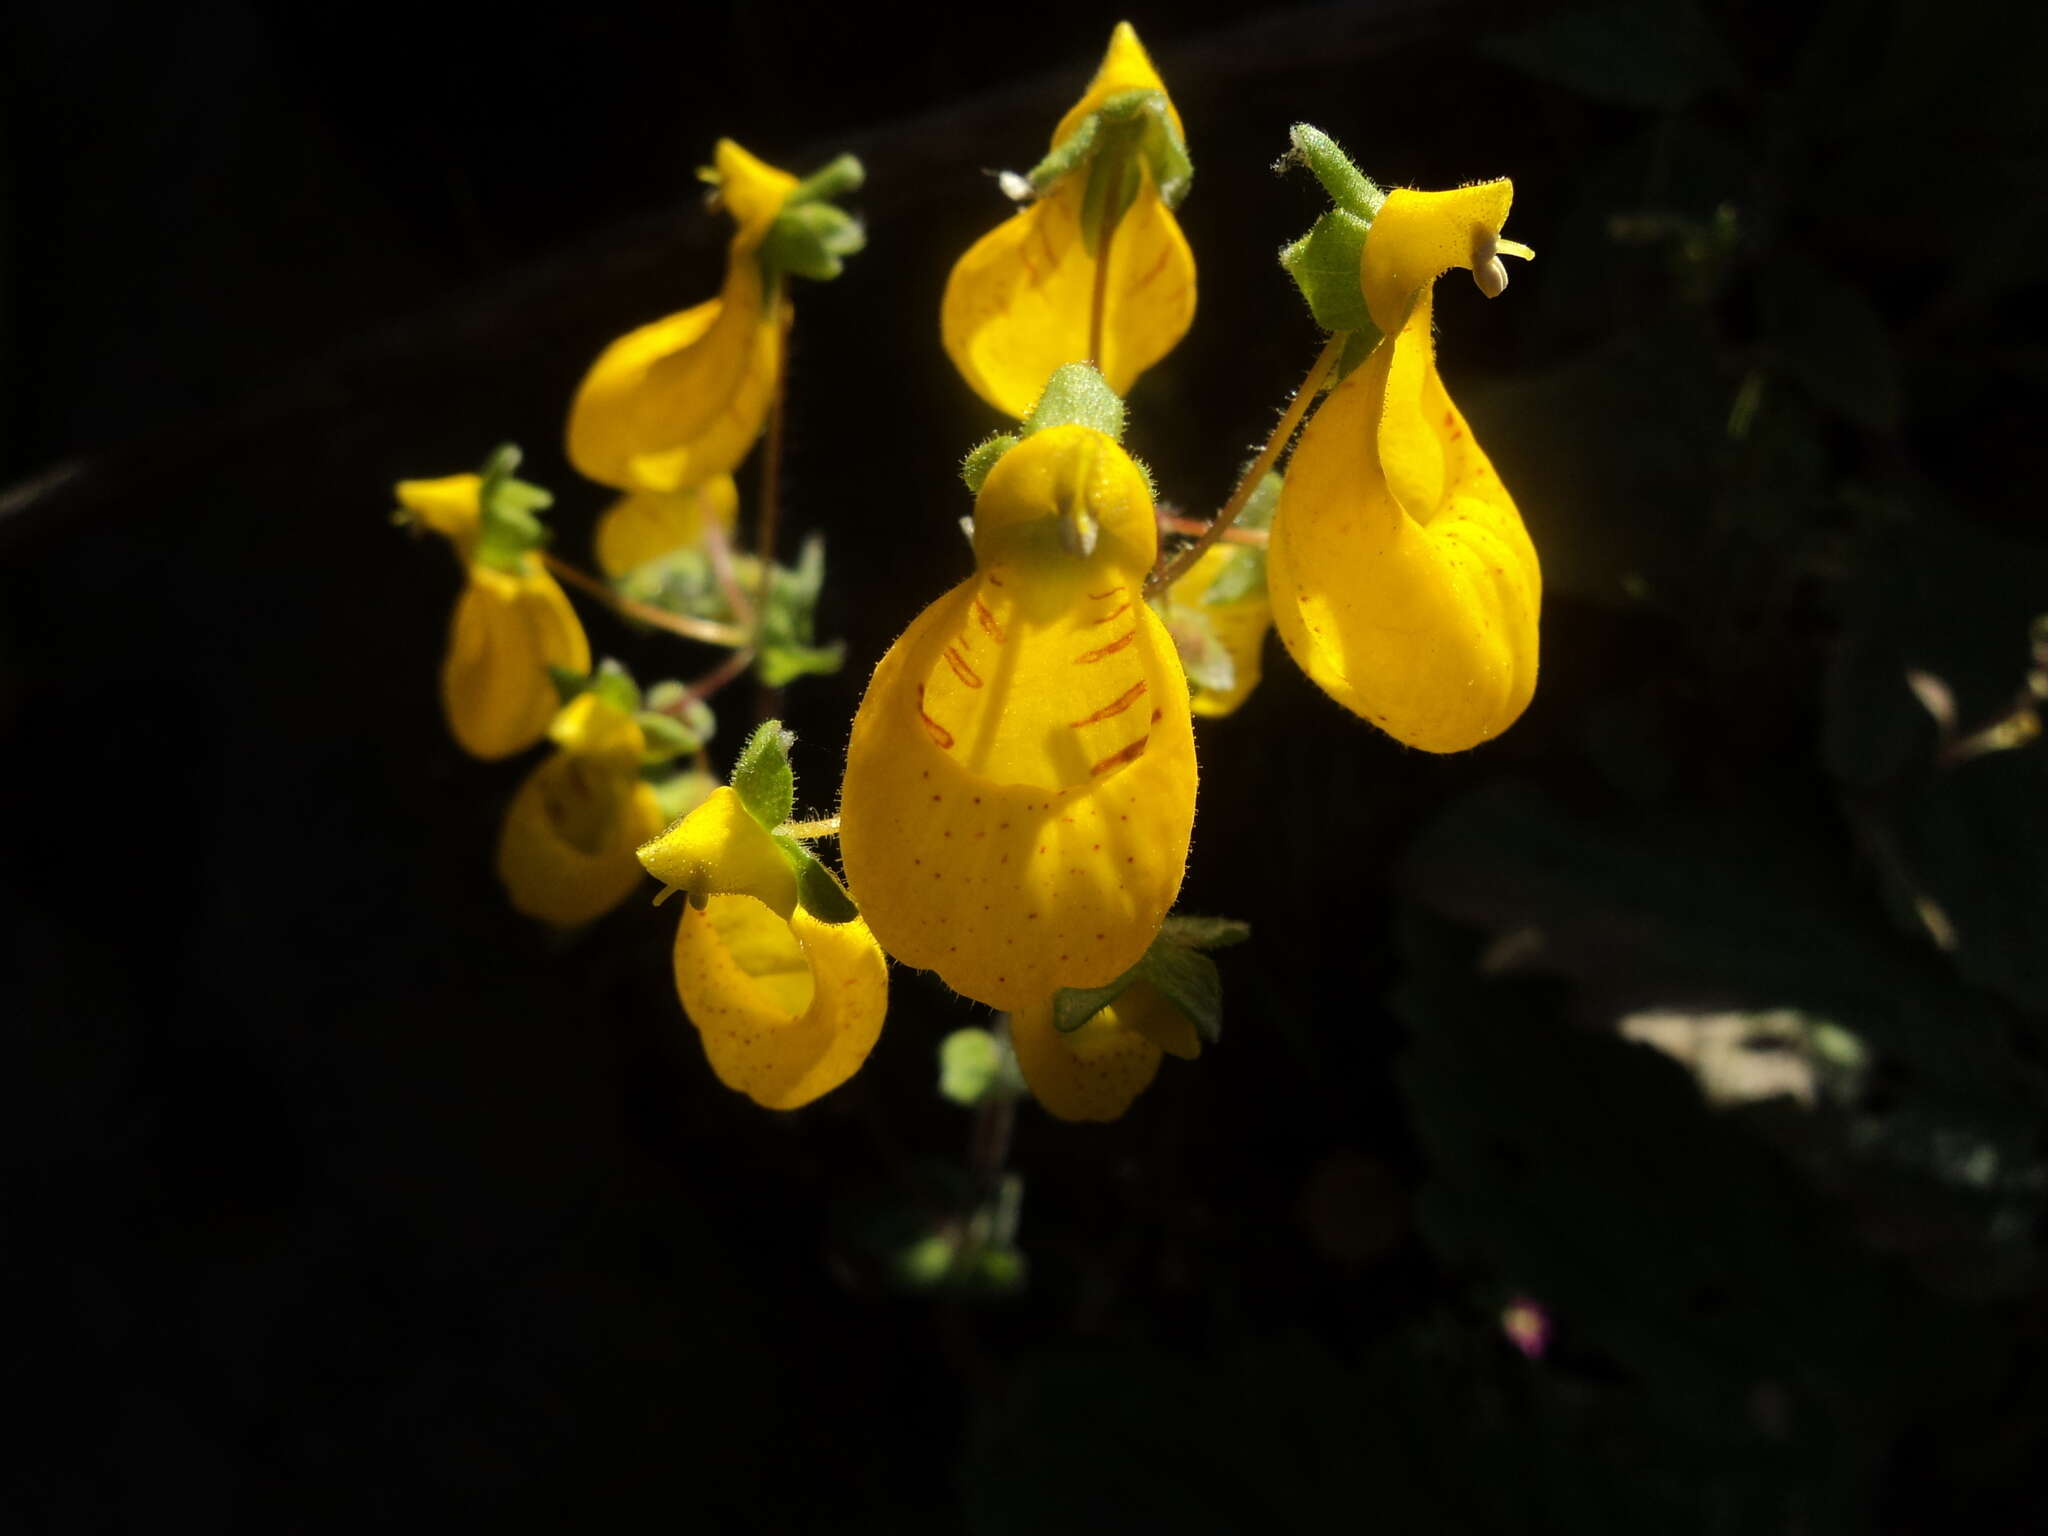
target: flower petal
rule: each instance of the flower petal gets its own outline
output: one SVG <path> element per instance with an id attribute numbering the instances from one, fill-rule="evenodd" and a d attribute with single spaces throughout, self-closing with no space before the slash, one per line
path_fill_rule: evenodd
<path id="1" fill-rule="evenodd" d="M 1518 717 L 1533 695 L 1537 666 L 1541 571 L 1517 509 L 1436 374 L 1430 333 L 1431 305 L 1426 288 L 1406 319 L 1326 401 L 1305 428 L 1290 465 L 1268 551 L 1268 581 L 1277 629 L 1297 662 L 1329 695 L 1410 745 L 1434 752 L 1461 751 L 1497 735 Z"/>
<path id="2" fill-rule="evenodd" d="M 1238 560 L 1251 557 L 1244 551 L 1218 544 L 1205 551 L 1185 575 L 1175 582 L 1169 593 L 1173 604 L 1198 608 L 1231 658 L 1234 679 L 1229 690 L 1194 687 L 1191 705 L 1193 715 L 1216 719 L 1233 713 L 1257 686 L 1262 676 L 1262 656 L 1265 638 L 1273 623 L 1272 605 L 1264 582 L 1241 597 L 1226 602 L 1206 604 L 1201 600 L 1217 579 Z"/>
<path id="3" fill-rule="evenodd" d="M 1097 72 L 1080 100 L 1071 108 L 1056 127 L 1051 141 L 1055 148 L 1080 127 L 1085 118 L 1102 107 L 1109 98 L 1133 90 L 1156 90 L 1166 95 L 1165 86 L 1130 22 L 1117 23 Z M 1185 132 L 1181 118 L 1169 99 L 1167 108 L 1177 131 Z"/>
<path id="4" fill-rule="evenodd" d="M 1479 242 L 1497 239 L 1509 213 L 1513 192 L 1511 180 L 1503 179 L 1435 193 L 1400 187 L 1391 191 L 1373 221 L 1361 255 L 1361 285 L 1375 323 L 1389 336 L 1403 327 L 1417 295 L 1450 267 L 1472 268 Z"/>
<path id="5" fill-rule="evenodd" d="M 484 760 L 510 756 L 537 742 L 546 732 L 559 703 L 547 670 L 550 666 L 584 674 L 591 668 L 588 644 L 576 614 L 554 579 L 529 558 L 527 570 L 514 575 L 475 563 L 469 567 L 468 583 L 456 607 L 442 673 L 443 704 L 452 732 L 463 749 Z"/>
<path id="6" fill-rule="evenodd" d="M 394 487 L 399 504 L 412 514 L 420 523 L 453 542 L 466 562 L 479 534 L 481 477 L 473 472 L 438 478 L 402 481 Z"/>
<path id="7" fill-rule="evenodd" d="M 598 563 L 607 576 L 617 580 L 640 566 L 679 550 L 697 546 L 711 522 L 730 531 L 736 519 L 737 490 L 731 474 L 722 474 L 672 493 L 638 492 L 621 497 L 601 516 L 594 538 Z"/>
<path id="8" fill-rule="evenodd" d="M 928 608 L 879 664 L 854 723 L 842 796 L 841 850 L 852 892 L 881 944 L 901 962 L 936 971 L 953 989 L 997 1008 L 1019 1008 L 1059 987 L 1104 985 L 1141 957 L 1173 902 L 1184 870 L 1193 816 L 1196 771 L 1185 684 L 1165 631 L 1141 600 L 1107 625 L 1093 626 L 1094 611 L 1031 636 L 1021 617 L 1005 622 L 993 601 L 1003 590 L 974 577 Z M 989 700 L 975 709 L 957 666 L 985 671 Z M 942 675 L 961 685 L 934 703 L 951 724 L 926 707 L 934 679 Z M 1106 610 L 1134 595 L 1127 588 L 1096 600 Z M 1048 658 L 1066 675 L 1040 679 L 1036 667 Z M 1013 648 L 1026 658 L 1012 671 L 1003 657 Z M 1010 728 L 1030 720 L 1043 739 Z M 1103 680 L 1089 692 L 1083 672 Z M 1003 778 L 973 771 L 978 761 Z M 1082 641 L 1084 624 L 1102 638 Z"/>
<path id="9" fill-rule="evenodd" d="M 638 850 L 645 870 L 668 887 L 688 892 L 694 900 L 720 894 L 744 894 L 786 919 L 797 908 L 797 878 L 769 833 L 754 819 L 731 786 L 719 786 L 695 809 Z"/>
<path id="10" fill-rule="evenodd" d="M 1010 1012 L 1011 1042 L 1020 1068 L 1035 1098 L 1050 1113 L 1063 1120 L 1106 1122 L 1120 1118 L 1156 1075 L 1163 1055 L 1160 1046 L 1126 1021 L 1126 1013 L 1145 1007 L 1138 994 L 1152 990 L 1143 983 L 1134 983 L 1120 999 L 1072 1032 L 1063 1034 L 1053 1027 L 1049 997 Z"/>
<path id="11" fill-rule="evenodd" d="M 757 158 L 730 139 L 720 139 L 714 150 L 720 201 L 737 225 L 732 245 L 733 255 L 749 254 L 760 247 L 791 192 L 799 184 L 797 178 Z"/>
<path id="12" fill-rule="evenodd" d="M 673 948 L 676 985 L 684 1010 L 700 1033 L 710 1063 L 721 1081 L 767 1108 L 790 1109 L 806 1104 L 845 1081 L 859 1068 L 877 1040 L 886 1009 L 886 959 L 863 923 L 825 924 L 800 909 L 787 922 L 751 896 L 711 895 L 703 911 L 685 909 Z"/>
<path id="13" fill-rule="evenodd" d="M 955 263 L 942 303 L 942 341 L 968 385 L 999 410 L 1020 418 L 1029 415 L 1053 370 L 1064 364 L 1088 359 L 1096 264 L 1081 239 L 1080 213 L 1086 178 L 1077 172 L 1051 193 L 989 232 Z M 1196 269 L 1184 235 L 1148 180 L 1110 240 L 1100 372 L 1120 395 L 1175 346 L 1191 325 L 1196 303 Z"/>
<path id="14" fill-rule="evenodd" d="M 570 752 L 556 752 L 540 763 L 521 785 L 507 809 L 497 849 L 497 869 L 514 909 L 558 927 L 572 928 L 595 920 L 623 900 L 643 878 L 633 849 L 661 826 L 662 812 L 652 787 L 640 780 L 632 768 Z"/>

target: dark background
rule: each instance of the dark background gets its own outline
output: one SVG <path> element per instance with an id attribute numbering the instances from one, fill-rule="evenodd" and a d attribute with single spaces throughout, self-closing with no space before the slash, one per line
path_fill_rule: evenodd
<path id="1" fill-rule="evenodd" d="M 1438 300 L 1443 372 L 1517 497 L 1545 563 L 1544 676 L 1530 713 L 1499 743 L 1451 760 L 1406 751 L 1329 704 L 1281 656 L 1245 710 L 1202 731 L 1203 798 L 1185 904 L 1250 919 L 1254 941 L 1226 955 L 1226 1036 L 1106 1129 L 1019 1115 L 1024 1287 L 1001 1296 L 907 1283 L 896 1257 L 957 1214 L 970 1117 L 934 1094 L 936 1040 L 976 1013 L 899 970 L 883 1042 L 858 1078 L 808 1111 L 772 1116 L 717 1087 L 668 988 L 670 914 L 635 902 L 573 939 L 547 938 L 506 909 L 489 868 L 498 814 L 526 764 L 476 765 L 446 739 L 433 684 L 453 584 L 446 556 L 389 528 L 390 482 L 460 470 L 516 438 L 573 555 L 604 500 L 561 460 L 562 413 L 581 370 L 610 335 L 713 292 L 724 240 L 692 177 L 720 132 L 799 172 L 846 148 L 867 161 L 870 245 L 839 282 L 797 296 L 785 525 L 830 537 L 824 631 L 848 639 L 847 671 L 790 690 L 802 804 L 824 811 L 865 671 L 911 615 L 965 570 L 957 455 L 997 424 L 943 364 L 936 300 L 950 261 L 1003 211 L 986 170 L 1027 167 L 1092 68 L 1113 15 L 1067 4 L 923 20 L 849 7 L 584 7 L 520 19 L 407 7 L 15 5 L 6 16 L 0 239 L 0 836 L 12 1397 L 31 1431 L 9 1457 L 7 1503 L 25 1529 L 328 1529 L 454 1517 L 489 1528 L 694 1526 L 738 1530 L 2036 1531 L 2048 1523 L 2041 1206 L 2048 1179 L 2048 787 L 2039 743 L 1949 764 L 1906 669 L 1940 677 L 1967 733 L 2011 710 L 2048 582 L 2035 456 L 2045 375 L 2038 39 L 1970 4 L 1686 5 L 1612 7 L 1420 4 L 1132 11 L 1187 120 L 1198 180 L 1182 215 L 1203 274 L 1196 329 L 1133 393 L 1131 443 L 1185 508 L 1213 507 L 1317 344 L 1272 256 L 1321 206 L 1308 178 L 1269 173 L 1297 118 L 1330 130 L 1387 185 L 1515 177 L 1514 234 L 1541 253 L 1497 304 L 1449 281 Z M 1710 1108 L 1693 1073 L 1617 1028 L 1647 1011 L 1750 1019 L 1706 1087 L 1739 1099 L 1748 1069 L 1811 1086 Z M 590 613 L 592 641 L 648 678 L 709 663 Z M 1529 1294 L 1557 1327 L 1540 1363 L 1503 1339 L 1501 1307 Z"/>

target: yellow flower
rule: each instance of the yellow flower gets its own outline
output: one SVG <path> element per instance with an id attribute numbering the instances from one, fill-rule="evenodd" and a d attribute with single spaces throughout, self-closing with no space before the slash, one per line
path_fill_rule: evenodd
<path id="1" fill-rule="evenodd" d="M 579 674 L 590 671 L 590 652 L 581 624 L 562 590 L 532 552 L 519 554 L 510 570 L 479 558 L 481 477 L 471 474 L 400 483 L 395 489 L 401 505 L 419 521 L 450 540 L 466 567 L 467 581 L 455 611 L 442 672 L 442 702 L 452 733 L 464 750 L 481 759 L 503 758 L 524 750 L 545 735 L 560 703 L 547 671 L 551 666 Z"/>
<path id="2" fill-rule="evenodd" d="M 572 406 L 566 446 L 573 465 L 589 479 L 625 490 L 672 493 L 734 469 L 758 438 L 779 376 L 790 306 L 779 282 L 770 285 L 759 252 L 797 179 L 754 158 L 730 140 L 720 140 L 715 154 L 720 200 L 736 222 L 720 297 L 639 328 L 610 344 L 587 374 Z"/>
<path id="3" fill-rule="evenodd" d="M 1262 648 L 1273 622 L 1271 601 L 1263 577 L 1240 595 L 1218 602 L 1203 601 L 1222 574 L 1242 561 L 1259 558 L 1253 551 L 1220 543 L 1207 550 L 1169 590 L 1163 618 L 1169 630 L 1179 636 L 1178 625 L 1184 621 L 1205 625 L 1231 662 L 1231 682 L 1228 688 L 1205 687 L 1193 679 L 1192 712 L 1201 717 L 1221 717 L 1233 713 L 1257 686 L 1262 674 Z M 1198 635 L 1197 644 L 1207 640 L 1208 635 Z"/>
<path id="4" fill-rule="evenodd" d="M 1268 578 L 1279 632 L 1298 665 L 1332 697 L 1408 744 L 1433 752 L 1463 751 L 1512 725 L 1532 697 L 1536 678 L 1541 580 L 1537 558 L 1513 502 L 1446 391 L 1436 368 L 1431 332 L 1433 281 L 1451 266 L 1469 267 L 1484 292 L 1497 293 L 1506 280 L 1498 255 L 1529 253 L 1498 238 L 1513 196 L 1510 182 L 1502 180 L 1445 192 L 1393 191 L 1379 210 L 1365 243 L 1360 277 L 1366 302 L 1385 339 L 1328 398 L 1305 428 L 1290 464 L 1269 546 Z"/>
<path id="5" fill-rule="evenodd" d="M 634 850 L 662 827 L 663 816 L 654 789 L 639 776 L 645 739 L 632 714 L 588 691 L 561 709 L 547 732 L 558 748 L 525 779 L 506 811 L 498 846 L 497 870 L 515 909 L 558 927 L 571 928 L 595 920 L 620 902 L 641 879 Z"/>
<path id="6" fill-rule="evenodd" d="M 1196 771 L 1186 685 L 1169 637 L 1141 595 L 1157 549 L 1152 499 L 1144 475 L 1111 438 L 1087 426 L 1065 425 L 1038 430 L 998 458 L 977 497 L 974 532 L 977 572 L 923 611 L 877 666 L 852 728 L 842 795 L 840 846 L 853 894 L 877 938 L 901 962 L 936 971 L 953 989 L 996 1008 L 1023 1009 L 1060 987 L 1104 986 L 1138 960 L 1158 930 L 1182 879 L 1195 803 Z"/>
<path id="7" fill-rule="evenodd" d="M 598 564 L 608 577 L 619 579 L 638 567 L 677 550 L 696 547 L 713 521 L 728 531 L 734 526 L 737 508 L 737 488 L 730 474 L 720 474 L 674 493 L 634 492 L 619 499 L 602 515 L 596 528 L 595 542 Z"/>
<path id="8" fill-rule="evenodd" d="M 642 864 L 667 886 L 689 893 L 674 945 L 674 972 L 679 997 L 721 1082 L 770 1109 L 796 1109 L 838 1086 L 859 1069 L 878 1038 L 887 1003 L 886 959 L 862 920 L 826 923 L 798 905 L 797 880 L 770 833 L 753 820 L 731 787 L 719 787 L 703 804 L 639 851 Z"/>
<path id="9" fill-rule="evenodd" d="M 1113 1003 L 1075 1030 L 1064 1035 L 1053 1027 L 1051 998 L 1011 1013 L 1011 1041 L 1021 1071 L 1034 1096 L 1050 1114 L 1069 1121 L 1112 1121 L 1119 1118 L 1156 1075 L 1164 1052 L 1189 1061 L 1199 1055 L 1200 1043 L 1193 1024 L 1145 981 L 1134 981 Z"/>
<path id="10" fill-rule="evenodd" d="M 1083 209 L 1091 174 L 1087 162 L 1062 176 L 1054 188 L 983 237 L 955 264 L 942 301 L 942 341 L 968 385 L 997 409 L 1020 418 L 1029 413 L 1055 367 L 1092 359 L 1118 395 L 1175 346 L 1191 324 L 1197 293 L 1193 256 L 1144 156 L 1133 156 L 1141 183 L 1129 208 L 1103 237 L 1107 261 L 1100 357 L 1091 358 L 1090 329 L 1101 249 L 1091 252 L 1083 238 Z M 1118 24 L 1094 81 L 1052 135 L 1056 152 L 1112 97 L 1134 90 L 1164 92 L 1163 84 L 1129 23 Z M 1168 100 L 1165 108 L 1178 134 L 1181 119 Z"/>

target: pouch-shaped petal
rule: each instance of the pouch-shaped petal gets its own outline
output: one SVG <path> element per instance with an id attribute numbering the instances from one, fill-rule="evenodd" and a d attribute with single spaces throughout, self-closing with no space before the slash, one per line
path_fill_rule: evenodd
<path id="1" fill-rule="evenodd" d="M 1495 236 L 1508 208 L 1505 182 L 1442 194 L 1390 193 L 1368 239 L 1361 282 L 1386 338 L 1322 405 L 1305 429 L 1291 461 L 1268 548 L 1268 579 L 1276 626 L 1296 663 L 1332 697 L 1410 745 L 1438 753 L 1468 749 L 1500 733 L 1520 715 L 1534 692 L 1542 579 L 1536 555 L 1512 500 L 1437 376 L 1431 332 L 1431 285 L 1443 265 L 1467 265 Z"/>
<path id="2" fill-rule="evenodd" d="M 558 751 L 539 764 L 515 793 L 501 829 L 496 866 L 514 909 L 558 927 L 576 927 L 596 919 L 623 900 L 643 878 L 634 849 L 659 829 L 664 818 L 653 788 L 615 759 Z"/>
<path id="3" fill-rule="evenodd" d="M 878 1038 L 887 1003 L 886 958 L 861 920 L 829 925 L 798 908 L 787 921 L 751 896 L 721 894 L 710 896 L 703 910 L 685 909 L 674 945 L 675 980 L 684 1010 L 699 1033 L 711 1065 L 722 1082 L 770 1109 L 794 1109 L 837 1087 L 859 1068 Z"/>
<path id="4" fill-rule="evenodd" d="M 400 505 L 424 526 L 452 541 L 460 557 L 467 563 L 477 541 L 481 518 L 481 476 L 473 472 L 450 476 L 399 482 L 395 488 Z"/>
<path id="5" fill-rule="evenodd" d="M 1034 1096 L 1048 1112 L 1063 1120 L 1104 1122 L 1118 1119 L 1155 1077 L 1162 1059 L 1162 1039 L 1173 1054 L 1192 1058 L 1198 1050 L 1192 1025 L 1148 984 L 1139 980 L 1079 1028 L 1063 1034 L 1053 1027 L 1050 998 L 1012 1012 L 1010 1019 L 1011 1041 L 1020 1068 Z"/>
<path id="6" fill-rule="evenodd" d="M 786 299 L 770 295 L 758 251 L 796 180 L 725 140 L 716 149 L 721 199 L 737 224 L 720 297 L 632 331 L 608 346 L 583 380 L 571 409 L 567 446 L 571 462 L 587 478 L 625 490 L 670 493 L 734 469 L 760 434 L 780 370 L 789 308 Z"/>
<path id="7" fill-rule="evenodd" d="M 672 493 L 638 492 L 621 497 L 600 517 L 594 538 L 598 564 L 607 576 L 616 580 L 645 564 L 678 550 L 695 547 L 713 522 L 730 531 L 736 519 L 737 490 L 731 474 L 720 474 Z"/>
<path id="8" fill-rule="evenodd" d="M 520 752 L 543 737 L 560 703 L 547 669 L 554 667 L 581 674 L 590 670 L 590 650 L 579 619 L 555 580 L 528 555 L 523 571 L 514 574 L 477 563 L 470 564 L 467 583 L 455 609 L 442 674 L 443 705 L 452 732 L 463 749 L 481 759 L 496 759 Z"/>
<path id="9" fill-rule="evenodd" d="M 997 1008 L 1020 1009 L 1062 987 L 1102 986 L 1136 962 L 1156 933 L 1184 875 L 1197 778 L 1186 686 L 1169 636 L 1141 597 L 1155 542 L 1149 490 L 1127 456 L 1104 436 L 1080 427 L 1060 427 L 1031 436 L 994 466 L 977 504 L 978 573 L 930 606 L 883 657 L 854 722 L 842 795 L 840 845 L 851 890 L 878 941 L 903 963 L 934 970 L 955 990 Z M 1098 541 L 1089 557 L 1065 555 L 1054 533 L 1056 507 L 1090 505 Z"/>
<path id="10" fill-rule="evenodd" d="M 1075 172 L 1046 197 L 1019 211 L 980 240 L 954 265 L 942 302 L 942 339 L 949 356 L 970 387 L 996 408 L 1019 419 L 1030 413 L 1053 370 L 1064 364 L 1088 359 L 1097 258 L 1084 247 L 1080 223 L 1086 172 Z M 1125 394 L 1141 374 L 1172 350 L 1191 325 L 1197 296 L 1194 259 L 1177 222 L 1148 180 L 1109 240 L 1101 357 L 1094 360 L 1113 390 Z"/>

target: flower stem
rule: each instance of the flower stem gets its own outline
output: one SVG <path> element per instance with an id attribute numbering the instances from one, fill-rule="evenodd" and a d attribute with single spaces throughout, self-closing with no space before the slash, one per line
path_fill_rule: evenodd
<path id="1" fill-rule="evenodd" d="M 691 684 L 672 712 L 680 714 L 692 702 L 708 699 L 722 688 L 745 672 L 755 659 L 755 650 L 750 644 L 742 644 L 734 649 L 730 655 L 715 668 Z"/>
<path id="2" fill-rule="evenodd" d="M 838 835 L 840 823 L 839 816 L 831 816 L 803 822 L 792 822 L 782 829 L 797 838 L 806 840 Z"/>
<path id="3" fill-rule="evenodd" d="M 1165 589 L 1186 572 L 1205 551 L 1225 536 L 1261 481 L 1278 460 L 1304 418 L 1349 341 L 1350 331 L 1333 331 L 1260 452 L 1246 470 L 1221 511 L 1195 541 L 1159 568 L 1145 584 L 1147 597 Z"/>
<path id="4" fill-rule="evenodd" d="M 1219 542 L 1250 547 L 1265 548 L 1269 542 L 1268 530 L 1260 528 L 1241 528 L 1232 526 L 1217 537 Z M 1206 521 L 1165 514 L 1158 517 L 1158 526 L 1162 531 L 1197 537 L 1207 532 L 1211 525 Z"/>
<path id="5" fill-rule="evenodd" d="M 598 599 L 617 612 L 652 627 L 663 629 L 682 637 L 724 647 L 743 647 L 749 642 L 747 634 L 734 626 L 674 613 L 624 596 L 604 582 L 546 551 L 539 551 L 540 560 L 557 578 Z"/>
<path id="6" fill-rule="evenodd" d="M 737 626 L 743 630 L 751 631 L 754 621 L 754 606 L 738 582 L 733 563 L 731 541 L 727 531 L 714 520 L 706 520 L 705 549 L 715 579 Z"/>

